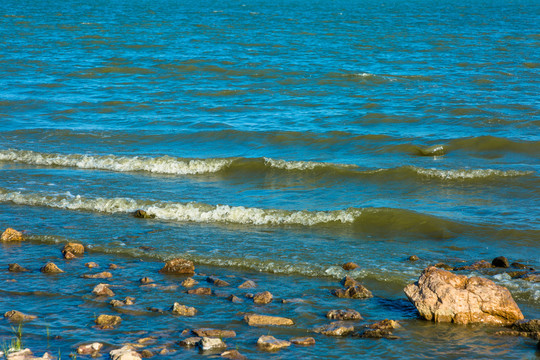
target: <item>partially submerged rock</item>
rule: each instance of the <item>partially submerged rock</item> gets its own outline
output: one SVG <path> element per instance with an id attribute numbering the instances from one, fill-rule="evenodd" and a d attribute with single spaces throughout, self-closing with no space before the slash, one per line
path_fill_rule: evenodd
<path id="1" fill-rule="evenodd" d="M 12 228 L 7 228 L 2 234 L 0 237 L 0 241 L 3 242 L 17 242 L 24 241 L 24 238 L 22 233 Z"/>
<path id="2" fill-rule="evenodd" d="M 11 272 L 28 272 L 29 270 L 23 267 L 16 263 L 11 263 L 13 264 L 8 264 L 8 271 Z"/>
<path id="3" fill-rule="evenodd" d="M 200 342 L 202 338 L 200 337 L 189 337 L 179 342 L 179 345 L 185 347 L 195 347 Z"/>
<path id="4" fill-rule="evenodd" d="M 263 350 L 268 351 L 276 351 L 283 348 L 288 347 L 292 344 L 289 341 L 277 339 L 275 337 L 268 335 L 262 335 L 257 341 L 257 346 Z"/>
<path id="5" fill-rule="evenodd" d="M 141 359 L 141 355 L 134 350 L 131 346 L 125 346 L 119 349 L 113 350 L 109 353 L 110 357 L 111 360 L 139 360 Z"/>
<path id="6" fill-rule="evenodd" d="M 89 279 L 105 279 L 112 278 L 113 275 L 109 272 L 105 271 L 103 272 L 102 272 L 94 274 L 86 274 L 82 275 L 82 278 Z"/>
<path id="7" fill-rule="evenodd" d="M 209 328 L 199 328 L 191 331 L 197 336 L 200 337 L 210 337 L 225 338 L 229 338 L 236 337 L 236 332 L 232 330 L 213 329 Z"/>
<path id="8" fill-rule="evenodd" d="M 171 308 L 171 312 L 176 315 L 184 316 L 188 316 L 191 317 L 196 315 L 197 313 L 197 309 L 183 305 L 182 305 L 177 302 L 175 302 Z"/>
<path id="9" fill-rule="evenodd" d="M 227 345 L 219 338 L 207 337 L 203 337 L 198 344 L 200 348 L 204 351 L 214 350 L 219 349 L 223 349 L 227 347 Z"/>
<path id="10" fill-rule="evenodd" d="M 247 360 L 247 358 L 239 352 L 236 350 L 229 350 L 220 354 L 221 357 L 224 358 L 234 360 Z"/>
<path id="11" fill-rule="evenodd" d="M 98 328 L 103 329 L 111 329 L 117 326 L 121 323 L 122 320 L 120 316 L 103 314 L 98 316 L 99 317 L 95 319 L 95 322 Z"/>
<path id="12" fill-rule="evenodd" d="M 255 282 L 251 280 L 250 280 L 245 281 L 245 282 L 238 286 L 238 288 L 242 289 L 251 288 L 256 288 L 257 286 Z"/>
<path id="13" fill-rule="evenodd" d="M 165 274 L 190 275 L 193 275 L 195 271 L 194 266 L 192 261 L 180 258 L 176 258 L 166 262 L 164 266 L 159 272 Z"/>
<path id="14" fill-rule="evenodd" d="M 133 214 L 134 217 L 138 218 L 151 219 L 155 218 L 156 215 L 154 214 L 150 214 L 145 211 L 141 209 L 137 209 Z"/>
<path id="15" fill-rule="evenodd" d="M 101 283 L 97 285 L 96 285 L 93 290 L 92 293 L 97 296 L 110 297 L 114 296 L 116 294 L 108 287 L 111 285 L 107 284 Z"/>
<path id="16" fill-rule="evenodd" d="M 93 262 L 87 262 L 89 263 L 85 263 L 85 266 L 89 268 L 96 268 L 100 266 L 97 263 Z"/>
<path id="17" fill-rule="evenodd" d="M 330 319 L 345 320 L 361 320 L 362 318 L 361 314 L 358 312 L 354 310 L 350 309 L 345 309 L 347 310 L 330 310 L 326 315 L 326 317 Z"/>
<path id="18" fill-rule="evenodd" d="M 493 267 L 508 268 L 510 267 L 510 264 L 507 258 L 503 256 L 499 256 L 499 257 L 494 258 L 491 263 Z"/>
<path id="19" fill-rule="evenodd" d="M 89 355 L 98 353 L 102 348 L 104 344 L 97 342 L 95 342 L 90 344 L 80 345 L 77 349 L 77 353 L 83 355 Z"/>
<path id="20" fill-rule="evenodd" d="M 59 268 L 58 267 L 57 265 L 51 262 L 48 263 L 39 270 L 43 273 L 63 273 L 64 271 Z"/>
<path id="21" fill-rule="evenodd" d="M 393 339 L 397 339 L 398 337 L 393 335 L 392 330 L 400 327 L 399 322 L 392 320 L 387 319 L 380 321 L 367 326 L 364 330 L 354 335 L 364 338 L 369 338 L 378 339 L 382 338 Z"/>
<path id="22" fill-rule="evenodd" d="M 348 287 L 344 289 L 337 289 L 330 291 L 333 295 L 339 298 L 345 298 L 362 299 L 369 298 L 373 297 L 372 293 L 366 288 L 362 285 L 358 284 L 358 285 Z"/>
<path id="23" fill-rule="evenodd" d="M 181 282 L 181 284 L 183 287 L 190 288 L 198 284 L 198 281 L 194 280 L 194 279 L 190 277 Z"/>
<path id="24" fill-rule="evenodd" d="M 265 292 L 258 293 L 253 296 L 253 302 L 257 304 L 267 304 L 273 301 L 273 295 L 268 291 L 263 291 Z"/>
<path id="25" fill-rule="evenodd" d="M 126 297 L 123 301 L 114 299 L 110 301 L 110 305 L 114 307 L 122 307 L 130 305 L 133 305 L 135 299 L 132 297 Z"/>
<path id="26" fill-rule="evenodd" d="M 314 331 L 318 333 L 329 336 L 343 336 L 353 332 L 354 330 L 354 326 L 342 323 L 343 322 L 332 322 L 334 323 L 327 324 L 317 328 Z"/>
<path id="27" fill-rule="evenodd" d="M 342 263 L 342 268 L 347 271 L 353 270 L 359 267 L 359 265 L 353 262 L 347 262 L 343 264 Z"/>
<path id="28" fill-rule="evenodd" d="M 79 243 L 69 242 L 63 247 L 62 252 L 64 259 L 70 257 L 65 255 L 70 254 L 76 257 L 79 257 L 84 255 L 85 249 L 83 245 Z"/>
<path id="29" fill-rule="evenodd" d="M 206 281 L 216 286 L 221 287 L 226 287 L 231 285 L 227 282 L 218 278 L 213 276 L 208 276 L 210 277 L 207 277 Z"/>
<path id="30" fill-rule="evenodd" d="M 255 314 L 248 314 L 244 316 L 244 320 L 248 325 L 253 326 L 275 325 L 280 326 L 290 326 L 294 325 L 294 321 L 292 319 L 281 317 L 272 316 Z"/>
<path id="31" fill-rule="evenodd" d="M 312 337 L 296 337 L 289 340 L 292 344 L 306 346 L 315 345 L 316 342 L 314 338 Z"/>
<path id="32" fill-rule="evenodd" d="M 202 287 L 198 287 L 200 288 L 191 289 L 187 291 L 188 294 L 203 295 L 210 295 L 212 294 L 212 290 L 210 288 Z"/>
<path id="33" fill-rule="evenodd" d="M 15 310 L 7 311 L 4 315 L 4 317 L 10 321 L 19 323 L 33 320 L 37 318 L 37 317 L 38 316 L 25 314 L 19 311 Z"/>
<path id="34" fill-rule="evenodd" d="M 424 270 L 416 283 L 410 284 L 403 290 L 409 299 L 417 308 L 421 316 L 428 320 L 432 320 L 436 322 L 452 322 L 460 324 L 477 323 L 483 323 L 497 325 L 507 325 L 519 320 L 523 319 L 523 315 L 507 289 L 494 283 L 488 279 L 477 277 L 468 278 L 463 275 L 457 275 L 450 272 L 433 267 L 429 267 Z"/>
<path id="35" fill-rule="evenodd" d="M 346 275 L 340 282 L 341 285 L 346 288 L 353 286 L 360 285 L 360 283 L 358 282 L 353 278 L 348 275 Z"/>
<path id="36" fill-rule="evenodd" d="M 477 261 L 471 265 L 459 267 L 455 267 L 454 270 L 458 271 L 469 270 L 477 270 L 491 268 L 495 267 L 489 262 L 484 260 L 483 260 L 479 260 L 481 261 Z"/>
<path id="37" fill-rule="evenodd" d="M 243 300 L 236 296 L 232 294 L 227 298 L 230 302 L 237 303 L 242 303 L 243 301 Z"/>
<path id="38" fill-rule="evenodd" d="M 415 262 L 419 260 L 419 257 L 415 255 L 411 255 L 408 259 L 408 261 L 413 262 Z"/>

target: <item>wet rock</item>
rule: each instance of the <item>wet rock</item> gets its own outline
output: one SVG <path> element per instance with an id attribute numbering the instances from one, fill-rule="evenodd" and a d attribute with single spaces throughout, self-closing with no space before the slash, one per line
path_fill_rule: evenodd
<path id="1" fill-rule="evenodd" d="M 145 350 L 142 350 L 140 354 L 142 358 L 150 358 L 154 356 L 154 353 L 151 351 L 147 349 L 143 349 Z"/>
<path id="2" fill-rule="evenodd" d="M 173 314 L 183 316 L 187 316 L 191 317 L 196 315 L 197 311 L 198 310 L 193 307 L 189 307 L 184 305 L 182 305 L 177 302 L 175 302 L 171 308 L 172 309 L 170 309 Z"/>
<path id="3" fill-rule="evenodd" d="M 334 322 L 317 328 L 314 331 L 321 334 L 329 336 L 343 336 L 353 332 L 355 327 L 351 325 L 347 325 L 341 322 Z"/>
<path id="4" fill-rule="evenodd" d="M 139 360 L 141 359 L 141 355 L 134 350 L 131 346 L 125 346 L 119 349 L 113 350 L 109 353 L 110 357 L 111 360 Z"/>
<path id="5" fill-rule="evenodd" d="M 371 338 L 378 339 L 382 338 L 393 339 L 397 339 L 398 337 L 393 335 L 392 331 L 400 326 L 398 322 L 393 320 L 386 319 L 381 321 L 374 323 L 368 326 L 362 331 L 354 335 L 363 338 Z"/>
<path id="6" fill-rule="evenodd" d="M 238 288 L 242 289 L 251 288 L 256 288 L 257 286 L 255 282 L 251 280 L 250 280 L 245 281 L 245 282 L 238 286 Z"/>
<path id="7" fill-rule="evenodd" d="M 289 341 L 277 339 L 275 337 L 268 335 L 264 335 L 260 337 L 259 338 L 257 342 L 257 346 L 263 350 L 268 351 L 276 351 L 286 347 L 288 347 L 292 344 Z"/>
<path id="8" fill-rule="evenodd" d="M 207 337 L 203 337 L 198 344 L 200 348 L 204 351 L 214 350 L 219 349 L 223 349 L 227 347 L 227 345 L 219 338 Z"/>
<path id="9" fill-rule="evenodd" d="M 37 318 L 37 316 L 25 314 L 19 311 L 15 310 L 7 311 L 4 315 L 4 317 L 10 321 L 18 323 L 23 322 L 29 321 L 33 320 Z"/>
<path id="10" fill-rule="evenodd" d="M 358 282 L 354 279 L 348 275 L 344 277 L 340 282 L 341 285 L 346 288 L 353 286 L 359 285 L 359 282 Z"/>
<path id="11" fill-rule="evenodd" d="M 297 337 L 290 339 L 291 344 L 300 345 L 306 346 L 315 345 L 316 342 L 314 338 L 312 337 Z"/>
<path id="12" fill-rule="evenodd" d="M 540 274 L 536 273 L 530 273 L 532 274 L 527 274 L 520 277 L 521 281 L 522 280 L 533 282 L 540 282 Z"/>
<path id="13" fill-rule="evenodd" d="M 198 284 L 199 282 L 190 277 L 182 281 L 181 285 L 186 288 L 190 288 Z"/>
<path id="14" fill-rule="evenodd" d="M 63 246 L 62 253 L 65 259 L 69 258 L 66 256 L 68 253 L 75 257 L 83 256 L 85 249 L 83 245 L 79 243 L 70 242 Z"/>
<path id="15" fill-rule="evenodd" d="M 384 320 L 379 321 L 372 324 L 368 326 L 368 328 L 373 329 L 387 330 L 391 330 L 399 328 L 401 326 L 398 322 L 398 321 L 388 319 L 384 319 Z"/>
<path id="16" fill-rule="evenodd" d="M 72 253 L 68 251 L 63 254 L 64 259 L 69 260 L 75 259 L 77 256 Z"/>
<path id="17" fill-rule="evenodd" d="M 228 300 L 234 303 L 241 303 L 244 301 L 238 297 L 234 295 L 230 295 L 228 298 Z"/>
<path id="18" fill-rule="evenodd" d="M 528 274 L 530 272 L 526 271 L 511 271 L 506 273 L 512 278 L 515 279 L 515 278 L 519 278 L 523 276 Z"/>
<path id="19" fill-rule="evenodd" d="M 109 288 L 109 284 L 105 284 L 101 283 L 97 285 L 96 285 L 93 290 L 92 293 L 97 296 L 111 297 L 115 295 L 115 293 Z"/>
<path id="20" fill-rule="evenodd" d="M 144 277 L 140 279 L 139 278 L 139 282 L 142 284 L 149 284 L 154 282 L 154 280 L 148 277 Z"/>
<path id="21" fill-rule="evenodd" d="M 200 337 L 190 337 L 188 338 L 184 339 L 178 343 L 180 344 L 178 345 L 185 347 L 195 347 L 200 342 L 202 338 Z"/>
<path id="22" fill-rule="evenodd" d="M 373 297 L 372 293 L 366 288 L 362 285 L 358 284 L 358 285 L 349 287 L 345 289 L 337 289 L 330 291 L 333 295 L 339 298 L 345 298 L 362 299 L 369 298 Z"/>
<path id="23" fill-rule="evenodd" d="M 98 342 L 94 342 L 94 343 L 84 345 L 80 345 L 77 349 L 77 353 L 83 355 L 95 354 L 101 350 L 103 346 L 103 344 Z"/>
<path id="24" fill-rule="evenodd" d="M 415 262 L 419 260 L 419 257 L 415 255 L 411 255 L 408 259 L 408 261 L 413 262 Z"/>
<path id="25" fill-rule="evenodd" d="M 9 264 L 8 267 L 9 272 L 28 272 L 29 270 L 23 267 L 16 263 L 11 263 L 13 264 Z"/>
<path id="26" fill-rule="evenodd" d="M 125 300 L 122 301 L 118 300 L 112 300 L 110 301 L 110 305 L 114 307 L 122 307 L 126 306 L 133 305 L 135 299 L 131 297 L 126 297 Z"/>
<path id="27" fill-rule="evenodd" d="M 353 262 L 347 262 L 341 265 L 344 270 L 348 271 L 356 269 L 360 266 L 359 265 Z"/>
<path id="28" fill-rule="evenodd" d="M 95 322 L 98 328 L 105 329 L 111 329 L 117 326 L 121 323 L 122 320 L 120 316 L 102 314 L 102 315 L 97 316 L 99 317 L 95 319 Z"/>
<path id="29" fill-rule="evenodd" d="M 235 360 L 247 360 L 247 357 L 246 357 L 236 350 L 229 350 L 220 354 L 221 357 L 223 358 Z"/>
<path id="30" fill-rule="evenodd" d="M 188 290 L 187 292 L 188 294 L 203 295 L 210 295 L 212 294 L 212 290 L 210 288 L 200 287 L 199 288 L 193 289 Z"/>
<path id="31" fill-rule="evenodd" d="M 273 296 L 269 291 L 265 291 L 260 293 L 255 294 L 253 298 L 253 302 L 257 304 L 267 304 L 273 301 Z"/>
<path id="32" fill-rule="evenodd" d="M 137 210 L 132 215 L 137 218 L 151 219 L 155 218 L 156 215 L 154 214 L 149 214 L 145 211 L 141 209 Z"/>
<path id="33" fill-rule="evenodd" d="M 32 360 L 39 359 L 34 357 L 32 351 L 29 349 L 25 349 L 14 352 L 11 352 L 6 355 L 6 359 L 9 360 Z"/>
<path id="34" fill-rule="evenodd" d="M 520 269 L 533 270 L 535 270 L 534 269 L 527 265 L 515 262 L 510 265 L 514 268 Z"/>
<path id="35" fill-rule="evenodd" d="M 129 297 L 129 296 L 124 299 L 125 306 L 126 305 L 133 305 L 135 301 L 135 298 L 133 297 Z"/>
<path id="36" fill-rule="evenodd" d="M 86 274 L 82 275 L 82 278 L 89 279 L 105 279 L 112 278 L 112 274 L 109 272 L 108 272 L 104 271 L 106 272 L 102 272 L 94 274 Z"/>
<path id="37" fill-rule="evenodd" d="M 100 266 L 97 263 L 93 262 L 89 262 L 85 264 L 86 267 L 91 268 L 96 268 Z"/>
<path id="38" fill-rule="evenodd" d="M 109 264 L 108 268 L 112 270 L 115 270 L 121 268 L 121 267 L 116 264 L 112 263 L 110 264 Z"/>
<path id="39" fill-rule="evenodd" d="M 433 266 L 437 268 L 447 270 L 449 271 L 454 270 L 454 267 L 444 263 L 440 262 L 434 265 Z"/>
<path id="40" fill-rule="evenodd" d="M 503 256 L 499 256 L 499 257 L 494 258 L 491 263 L 494 267 L 506 268 L 511 267 L 507 258 Z"/>
<path id="41" fill-rule="evenodd" d="M 236 332 L 231 330 L 214 329 L 208 328 L 201 328 L 199 329 L 192 330 L 192 331 L 196 336 L 201 337 L 206 337 L 225 338 L 229 338 L 236 337 Z"/>
<path id="42" fill-rule="evenodd" d="M 24 238 L 22 233 L 12 228 L 7 228 L 2 234 L 0 238 L 1 243 L 2 242 L 17 242 L 24 241 Z"/>
<path id="43" fill-rule="evenodd" d="M 359 320 L 363 319 L 360 313 L 354 310 L 350 309 L 345 309 L 347 310 L 330 310 L 326 315 L 326 317 L 330 319 L 345 320 Z"/>
<path id="44" fill-rule="evenodd" d="M 480 260 L 468 266 L 456 267 L 454 269 L 455 271 L 472 270 L 477 270 L 491 268 L 495 267 L 491 264 L 491 263 L 484 260 Z"/>
<path id="45" fill-rule="evenodd" d="M 213 276 L 208 276 L 210 277 L 207 277 L 206 281 L 214 285 L 220 287 L 224 287 L 229 286 L 231 285 L 227 282 L 218 278 Z"/>
<path id="46" fill-rule="evenodd" d="M 158 338 L 156 337 L 158 336 L 150 336 L 148 337 L 142 338 L 137 340 L 137 343 L 143 345 L 147 345 L 153 343 L 155 343 Z"/>
<path id="47" fill-rule="evenodd" d="M 463 275 L 457 275 L 450 272 L 432 267 L 428 267 L 422 273 L 418 281 L 407 286 L 404 291 L 411 302 L 415 305 L 421 316 L 428 320 L 432 320 L 436 322 L 454 322 L 459 324 L 480 323 L 499 325 L 506 325 L 522 319 L 523 315 L 507 289 L 494 283 L 488 279 L 477 277 L 468 278 Z"/>
<path id="48" fill-rule="evenodd" d="M 165 274 L 190 275 L 193 275 L 195 271 L 194 266 L 192 261 L 180 258 L 176 258 L 166 262 L 164 266 L 159 272 Z"/>
<path id="49" fill-rule="evenodd" d="M 39 270 L 43 273 L 63 273 L 64 271 L 59 268 L 58 267 L 58 266 L 51 262 L 48 263 Z"/>
<path id="50" fill-rule="evenodd" d="M 294 325 L 294 321 L 292 319 L 281 317 L 272 316 L 255 314 L 248 314 L 244 316 L 244 320 L 248 325 L 253 326 L 275 325 L 280 326 L 289 326 Z"/>
<path id="51" fill-rule="evenodd" d="M 517 321 L 516 323 L 512 324 L 512 329 L 519 331 L 528 332 L 540 333 L 540 319 L 536 319 L 528 320 L 524 319 L 524 320 Z"/>
<path id="52" fill-rule="evenodd" d="M 299 303 L 311 303 L 311 302 L 301 298 L 292 298 L 290 299 L 283 299 L 282 298 L 281 303 L 285 304 L 294 303 L 298 304 Z"/>

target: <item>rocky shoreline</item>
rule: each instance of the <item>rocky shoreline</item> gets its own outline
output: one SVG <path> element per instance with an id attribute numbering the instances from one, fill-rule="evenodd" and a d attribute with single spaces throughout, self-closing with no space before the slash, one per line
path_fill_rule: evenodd
<path id="1" fill-rule="evenodd" d="M 343 278 L 338 287 L 327 290 L 338 302 L 335 308 L 321 314 L 320 325 L 307 330 L 304 336 L 283 337 L 282 328 L 295 328 L 296 320 L 279 312 L 285 304 L 303 303 L 301 298 L 280 298 L 266 289 L 265 285 L 249 279 L 235 279 L 198 272 L 194 263 L 186 259 L 175 258 L 168 261 L 157 271 L 135 281 L 127 280 L 118 285 L 117 280 L 122 277 L 122 267 L 110 263 L 106 271 L 95 271 L 100 265 L 92 261 L 84 261 L 87 252 L 81 243 L 68 242 L 58 251 L 62 256 L 56 265 L 52 260 L 38 270 L 45 276 L 67 276 L 61 261 L 74 262 L 85 269 L 80 281 L 97 281 L 84 297 L 100 305 L 104 313 L 96 313 L 91 325 L 99 339 L 107 338 L 107 332 L 121 328 L 124 322 L 123 315 L 168 315 L 180 318 L 204 319 L 201 327 L 185 328 L 176 340 L 162 341 L 159 335 L 144 336 L 134 342 L 112 343 L 108 341 L 90 341 L 72 346 L 72 356 L 108 357 L 114 360 L 125 360 L 167 356 L 180 353 L 186 349 L 199 349 L 200 354 L 231 359 L 245 359 L 249 357 L 233 347 L 237 331 L 223 327 L 205 327 L 207 314 L 193 305 L 200 298 L 214 298 L 219 301 L 235 304 L 253 304 L 253 312 L 238 311 L 231 317 L 236 329 L 264 328 L 266 332 L 250 344 L 242 344 L 242 348 L 249 348 L 252 358 L 294 347 L 317 346 L 317 336 L 346 337 L 398 340 L 407 330 L 399 319 L 372 319 L 366 322 L 361 313 L 351 308 L 340 308 L 344 301 L 351 306 L 377 295 L 349 275 Z M 478 261 L 469 268 L 452 267 L 450 272 L 440 264 L 426 268 L 416 283 L 408 285 L 403 291 L 418 311 L 419 316 L 429 321 L 499 326 L 496 336 L 517 336 L 540 341 L 540 320 L 526 320 L 508 290 L 483 277 L 469 277 L 457 273 L 463 270 L 478 269 L 511 268 L 507 260 L 500 257 L 490 263 Z M 139 306 L 138 293 L 142 291 L 179 292 L 193 300 L 190 305 L 177 300 L 167 307 Z M 7 348 L 0 352 L 0 356 L 10 360 L 51 359 L 60 358 L 47 351 L 40 357 L 34 355 L 30 349 Z M 13 308 L 3 310 L 4 321 L 23 326 L 36 320 L 38 315 L 25 313 L 25 309 L 13 304 Z M 8 244 L 24 242 L 24 234 L 11 228 L 2 233 L 1 242 Z M 33 273 L 26 264 L 8 263 L 5 270 L 13 275 L 13 281 L 17 281 L 17 276 Z M 165 285 L 153 280 L 157 275 L 171 277 L 175 284 Z M 534 269 L 523 265 L 522 271 L 535 282 L 538 276 Z M 350 262 L 342 265 L 347 271 L 359 268 L 357 264 Z M 115 294 L 118 290 L 125 295 L 122 299 Z M 281 307 L 267 308 L 271 304 L 281 304 Z M 408 261 L 419 261 L 412 256 Z"/>

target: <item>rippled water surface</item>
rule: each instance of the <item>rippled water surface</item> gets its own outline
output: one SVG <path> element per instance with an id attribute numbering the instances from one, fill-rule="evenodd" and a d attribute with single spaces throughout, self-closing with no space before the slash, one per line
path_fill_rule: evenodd
<path id="1" fill-rule="evenodd" d="M 178 350 L 161 358 L 210 357 L 175 345 L 185 328 L 230 327 L 239 334 L 231 344 L 250 358 L 481 358 L 534 358 L 535 341 L 494 336 L 494 328 L 429 324 L 419 319 L 401 290 L 428 265 L 443 262 L 458 266 L 502 255 L 536 269 L 540 268 L 540 53 L 540 5 L 535 1 L 473 1 L 466 4 L 446 1 L 202 1 L 5 1 L 0 4 L 0 227 L 25 230 L 28 244 L 0 246 L 0 313 L 13 309 L 15 304 L 40 318 L 24 326 L 28 343 L 37 350 L 68 354 L 88 339 L 106 342 L 109 349 L 152 333 L 160 337 L 159 345 Z M 316 336 L 316 347 L 297 347 L 270 354 L 259 352 L 254 344 L 258 336 L 269 334 L 284 338 L 314 334 L 310 330 L 328 321 L 323 316 L 329 309 L 355 308 L 366 318 L 356 326 L 390 317 L 403 323 L 395 341 Z M 271 290 L 277 300 L 261 308 L 247 301 L 234 305 L 222 297 L 187 297 L 177 279 L 156 274 L 163 261 L 177 255 L 195 261 L 201 283 L 207 273 L 232 279 L 230 293 L 244 294 L 235 287 L 247 278 L 257 280 L 260 290 Z M 81 279 L 86 261 L 120 264 L 124 269 L 110 281 L 123 297 L 136 293 L 137 309 L 119 311 L 89 295 L 96 282 Z M 509 288 L 527 318 L 540 318 L 540 284 L 513 278 L 501 269 L 479 273 Z M 350 273 L 374 292 L 371 300 L 337 300 L 329 292 L 346 273 L 339 265 L 352 260 L 361 266 Z M 253 329 L 242 323 L 240 314 L 251 310 L 295 318 L 295 329 Z M 204 315 L 187 319 L 149 312 L 146 307 L 166 308 L 177 300 L 199 308 Z M 102 312 L 124 314 L 121 328 L 107 332 L 92 329 L 94 315 Z M 86 259 L 64 262 L 59 250 L 66 241 L 80 241 L 90 249 Z M 50 259 L 68 270 L 66 274 L 45 278 L 37 270 Z M 136 281 L 143 276 L 155 276 L 162 290 L 141 292 Z M 8 274 L 6 265 L 15 261 L 33 270 L 24 274 Z M 1 320 L 0 337 L 7 343 L 12 335 L 9 322 Z M 140 208 L 156 217 L 138 220 L 130 214 Z M 303 298 L 306 302 L 282 305 L 278 299 Z M 406 258 L 414 254 L 422 260 L 410 263 Z"/>

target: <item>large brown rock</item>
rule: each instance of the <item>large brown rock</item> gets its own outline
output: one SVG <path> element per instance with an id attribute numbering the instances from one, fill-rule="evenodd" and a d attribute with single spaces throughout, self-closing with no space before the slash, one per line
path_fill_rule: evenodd
<path id="1" fill-rule="evenodd" d="M 16 310 L 7 311 L 4 315 L 5 318 L 13 322 L 17 322 L 17 323 L 34 320 L 38 316 L 25 314 Z"/>
<path id="2" fill-rule="evenodd" d="M 112 273 L 104 271 L 105 272 L 102 272 L 94 274 L 86 274 L 82 275 L 82 278 L 89 279 L 105 279 L 112 278 Z"/>
<path id="3" fill-rule="evenodd" d="M 12 228 L 7 228 L 2 234 L 0 238 L 0 241 L 3 242 L 24 241 L 23 235 L 22 233 Z"/>
<path id="4" fill-rule="evenodd" d="M 257 304 L 267 304 L 273 301 L 273 296 L 269 291 L 265 291 L 260 293 L 255 294 L 253 298 L 253 302 Z"/>
<path id="5" fill-rule="evenodd" d="M 120 316 L 103 314 L 98 316 L 99 317 L 95 319 L 95 322 L 98 328 L 105 329 L 111 329 L 117 326 L 121 323 L 122 319 L 121 320 Z"/>
<path id="6" fill-rule="evenodd" d="M 110 297 L 114 296 L 116 294 L 108 287 L 111 285 L 107 284 L 99 283 L 101 284 L 96 285 L 93 290 L 92 293 L 97 296 Z"/>
<path id="7" fill-rule="evenodd" d="M 64 271 L 59 268 L 58 267 L 58 266 L 51 262 L 48 263 L 39 270 L 43 273 L 63 273 Z"/>
<path id="8" fill-rule="evenodd" d="M 82 256 L 84 253 L 85 249 L 83 245 L 79 243 L 75 243 L 71 242 L 65 245 L 62 250 L 62 254 L 63 254 L 65 258 L 67 258 L 66 254 L 70 253 L 73 255 L 78 256 Z"/>
<path id="9" fill-rule="evenodd" d="M 165 266 L 158 272 L 165 274 L 193 275 L 195 273 L 194 266 L 192 261 L 180 258 L 176 258 L 166 262 Z"/>
<path id="10" fill-rule="evenodd" d="M 282 325 L 289 326 L 294 325 L 294 321 L 288 318 L 272 316 L 255 314 L 248 314 L 244 316 L 244 319 L 248 325 L 252 326 L 271 325 L 278 325 L 278 326 Z"/>
<path id="11" fill-rule="evenodd" d="M 487 279 L 479 277 L 468 278 L 463 275 L 457 275 L 450 272 L 433 267 L 429 267 L 424 270 L 416 283 L 410 284 L 404 289 L 405 294 L 418 310 L 421 316 L 428 320 L 432 320 L 436 322 L 452 322 L 460 324 L 477 323 L 482 323 L 498 325 L 507 325 L 523 319 L 523 315 L 507 289 Z"/>

